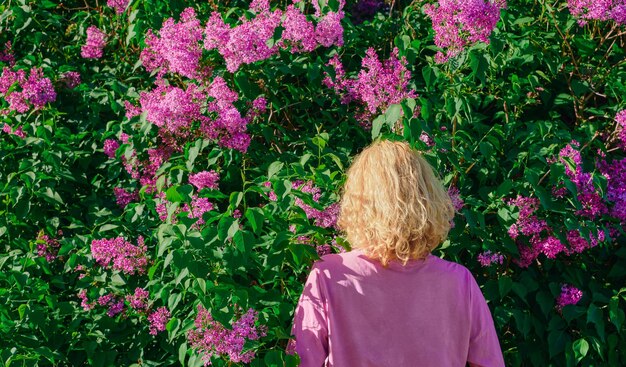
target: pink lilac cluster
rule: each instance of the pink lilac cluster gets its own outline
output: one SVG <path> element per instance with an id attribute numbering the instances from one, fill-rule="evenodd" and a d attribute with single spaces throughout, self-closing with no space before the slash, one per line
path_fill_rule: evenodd
<path id="1" fill-rule="evenodd" d="M 477 258 L 479 263 L 484 267 L 487 267 L 493 264 L 502 264 L 504 260 L 504 256 L 501 254 L 497 252 L 494 253 L 488 250 L 482 253 L 478 254 Z"/>
<path id="2" fill-rule="evenodd" d="M 323 210 L 316 209 L 307 204 L 300 198 L 296 197 L 294 201 L 295 205 L 303 209 L 308 219 L 314 219 L 317 226 L 325 228 L 336 227 L 340 207 L 339 203 L 334 203 L 330 205 Z M 321 190 L 310 181 L 305 182 L 301 180 L 297 180 L 292 183 L 292 188 L 311 195 L 314 202 L 318 203 L 321 196 Z"/>
<path id="3" fill-rule="evenodd" d="M 326 86 L 333 89 L 341 98 L 342 103 L 356 102 L 364 106 L 363 111 L 358 114 L 357 118 L 365 128 L 369 126 L 371 117 L 384 111 L 392 104 L 400 103 L 404 99 L 417 97 L 416 91 L 408 89 L 408 84 L 411 78 L 411 73 L 406 67 L 406 59 L 398 57 L 398 49 L 394 48 L 389 58 L 382 63 L 373 48 L 369 48 L 366 52 L 366 56 L 362 59 L 362 68 L 356 79 L 347 78 L 341 62 L 336 54 L 328 63 L 334 70 L 335 77 L 333 78 L 326 72 L 323 82 Z"/>
<path id="4" fill-rule="evenodd" d="M 96 304 L 96 302 L 89 302 L 86 289 L 84 289 L 80 291 L 79 290 L 78 297 L 81 301 L 81 307 L 82 307 L 84 311 L 88 311 L 92 309 Z"/>
<path id="5" fill-rule="evenodd" d="M 163 75 L 168 72 L 176 73 L 189 78 L 195 78 L 199 77 L 198 71 L 202 50 L 199 42 L 203 39 L 203 30 L 193 8 L 186 8 L 180 15 L 180 22 L 176 23 L 172 17 L 165 21 L 159 31 L 158 37 L 150 30 L 148 30 L 145 41 L 147 46 L 141 53 L 140 58 L 147 71 L 152 71 L 160 68 L 159 75 Z"/>
<path id="6" fill-rule="evenodd" d="M 568 284 L 563 284 L 561 288 L 561 293 L 556 300 L 556 308 L 561 312 L 562 308 L 568 305 L 574 305 L 579 302 L 583 295 L 582 291 L 572 285 Z"/>
<path id="7" fill-rule="evenodd" d="M 115 158 L 115 156 L 116 152 L 120 145 L 118 141 L 114 139 L 106 139 L 104 142 L 103 149 L 104 153 L 110 158 Z"/>
<path id="8" fill-rule="evenodd" d="M 204 135 L 210 139 L 218 141 L 218 145 L 223 147 L 237 150 L 242 152 L 246 152 L 250 144 L 251 139 L 247 132 L 247 126 L 252 116 L 242 116 L 234 104 L 239 99 L 239 95 L 229 87 L 224 79 L 220 77 L 216 77 L 213 81 L 208 91 L 209 100 L 207 110 L 217 116 L 214 120 L 210 120 L 202 124 L 200 128 Z"/>
<path id="9" fill-rule="evenodd" d="M 130 308 L 131 308 L 137 311 L 146 311 L 148 308 L 149 292 L 141 288 L 137 287 L 134 292 L 134 294 L 130 294 L 126 296 L 126 300 L 129 304 Z"/>
<path id="10" fill-rule="evenodd" d="M 17 136 L 23 139 L 27 136 L 26 135 L 23 130 L 22 126 L 21 126 L 14 130 L 7 122 L 3 126 L 2 131 L 7 134 Z"/>
<path id="11" fill-rule="evenodd" d="M 593 179 L 591 174 L 583 171 L 580 152 L 576 149 L 579 145 L 578 141 L 573 141 L 559 152 L 559 161 L 566 166 L 566 174 L 571 181 L 576 184 L 577 192 L 577 198 L 582 207 L 576 214 L 591 219 L 595 219 L 600 216 L 608 213 L 608 209 L 603 200 L 601 195 L 595 187 L 593 183 Z M 574 167 L 569 166 L 572 162 Z"/>
<path id="12" fill-rule="evenodd" d="M 228 357 L 231 362 L 236 363 L 250 363 L 254 358 L 255 354 L 253 350 L 243 351 L 246 340 L 257 340 L 267 334 L 263 327 L 254 326 L 258 319 L 258 313 L 252 309 L 250 309 L 233 322 L 230 328 L 226 328 L 219 322 L 214 320 L 210 312 L 201 305 L 198 305 L 197 310 L 198 312 L 194 323 L 195 327 L 187 333 L 187 339 L 191 346 L 201 353 L 205 366 L 211 364 L 211 357 L 218 356 Z"/>
<path id="13" fill-rule="evenodd" d="M 73 71 L 69 71 L 61 75 L 60 81 L 63 82 L 68 89 L 73 89 L 78 86 L 81 82 L 80 73 Z"/>
<path id="14" fill-rule="evenodd" d="M 599 170 L 607 179 L 606 197 L 612 204 L 609 210 L 609 215 L 614 218 L 618 219 L 622 226 L 626 225 L 626 158 L 616 159 L 610 162 L 602 159 L 597 165 Z"/>
<path id="15" fill-rule="evenodd" d="M 171 316 L 170 311 L 165 307 L 159 307 L 157 310 L 152 312 L 148 317 L 148 321 L 150 322 L 149 331 L 150 335 L 157 335 L 157 333 L 166 329 L 166 325 L 169 320 Z"/>
<path id="16" fill-rule="evenodd" d="M 216 189 L 218 188 L 219 174 L 213 170 L 209 171 L 204 171 L 189 175 L 189 183 L 196 187 L 197 190 L 200 190 L 204 188 Z"/>
<path id="17" fill-rule="evenodd" d="M 123 14 L 130 0 L 107 0 L 107 6 L 114 8 L 117 14 Z"/>
<path id="18" fill-rule="evenodd" d="M 93 240 L 91 244 L 91 252 L 94 259 L 100 266 L 107 268 L 112 268 L 123 272 L 127 274 L 132 274 L 136 273 L 143 274 L 148 264 L 148 259 L 146 253 L 147 249 L 142 236 L 139 236 L 137 245 L 133 245 L 122 237 L 107 239 Z"/>
<path id="19" fill-rule="evenodd" d="M 424 6 L 424 13 L 431 18 L 435 34 L 434 38 L 436 46 L 444 50 L 436 53 L 435 59 L 436 63 L 443 63 L 457 55 L 465 48 L 477 42 L 489 43 L 489 38 L 500 18 L 500 11 L 507 6 L 505 0 L 438 0 L 437 4 L 428 4 Z"/>
<path id="20" fill-rule="evenodd" d="M 106 44 L 107 37 L 106 34 L 97 27 L 93 25 L 86 30 L 87 37 L 85 45 L 82 46 L 81 51 L 81 55 L 83 58 L 100 59 L 103 55 L 103 50 Z"/>
<path id="21" fill-rule="evenodd" d="M 623 25 L 626 24 L 626 0 L 568 0 L 567 3 L 570 13 L 576 18 L 579 25 L 582 26 L 586 25 L 590 21 L 594 20 L 605 21 L 612 20 L 619 24 Z"/>
<path id="22" fill-rule="evenodd" d="M 116 197 L 116 202 L 119 207 L 123 209 L 124 208 L 131 202 L 134 202 L 139 200 L 139 198 L 138 191 L 134 191 L 130 192 L 127 191 L 122 188 L 117 187 L 113 189 Z"/>
<path id="23" fill-rule="evenodd" d="M 191 204 L 185 203 L 174 211 L 171 218 L 171 223 L 174 224 L 177 222 L 177 217 L 178 213 L 185 212 L 189 218 L 196 218 L 199 220 L 194 225 L 195 229 L 205 223 L 203 217 L 204 213 L 208 212 L 214 209 L 214 204 L 210 202 L 207 198 L 200 197 L 197 195 L 191 195 Z M 157 214 L 159 215 L 160 220 L 164 222 L 167 221 L 168 215 L 168 203 L 165 192 L 159 192 L 156 197 L 160 199 L 156 207 Z"/>
<path id="24" fill-rule="evenodd" d="M 118 298 L 111 293 L 104 295 L 99 297 L 97 301 L 98 305 L 105 307 L 108 307 L 107 316 L 113 317 L 123 312 L 125 303 L 123 298 Z"/>
<path id="25" fill-rule="evenodd" d="M 268 0 L 253 0 L 250 5 L 250 9 L 256 16 L 251 19 L 243 18 L 241 23 L 235 27 L 231 27 L 225 23 L 220 13 L 213 12 L 205 28 L 204 48 L 208 50 L 216 49 L 224 57 L 228 71 L 234 72 L 243 64 L 248 64 L 266 59 L 277 53 L 281 48 L 288 49 L 293 53 L 310 52 L 320 45 L 326 47 L 343 45 L 343 29 L 341 22 L 344 16 L 342 9 L 345 2 L 341 1 L 338 11 L 329 11 L 323 16 L 316 1 L 312 2 L 317 6 L 315 15 L 318 19 L 317 26 L 307 19 L 306 15 L 302 13 L 298 6 L 299 0 L 288 6 L 284 12 L 278 9 L 271 11 Z M 272 44 L 269 43 L 279 25 L 283 30 L 281 38 Z"/>
<path id="26" fill-rule="evenodd" d="M 21 113 L 25 113 L 32 107 L 39 109 L 43 108 L 47 103 L 55 101 L 57 95 L 49 78 L 44 77 L 43 72 L 41 68 L 32 68 L 26 78 L 26 70 L 19 70 L 15 72 L 10 69 L 5 67 L 0 78 L 0 93 L 9 104 L 9 109 Z M 6 114 L 9 111 L 2 111 Z"/>
<path id="27" fill-rule="evenodd" d="M 12 48 L 12 44 L 11 41 L 7 41 L 4 46 L 4 50 L 0 50 L 0 62 L 1 62 L 5 63 L 12 67 L 15 63 L 15 59 Z"/>
<path id="28" fill-rule="evenodd" d="M 455 186 L 450 186 L 448 189 L 448 194 L 452 202 L 455 211 L 459 212 L 464 206 L 464 202 L 462 198 L 460 197 L 460 193 L 459 189 Z"/>
<path id="29" fill-rule="evenodd" d="M 38 256 L 45 257 L 46 261 L 51 262 L 56 259 L 60 248 L 60 244 L 58 240 L 51 237 L 41 231 L 37 238 L 37 252 Z M 62 235 L 61 230 L 58 234 Z"/>
<path id="30" fill-rule="evenodd" d="M 435 145 L 435 143 L 433 139 L 428 133 L 424 132 L 422 132 L 419 137 L 420 141 L 421 141 L 429 147 L 431 147 Z"/>

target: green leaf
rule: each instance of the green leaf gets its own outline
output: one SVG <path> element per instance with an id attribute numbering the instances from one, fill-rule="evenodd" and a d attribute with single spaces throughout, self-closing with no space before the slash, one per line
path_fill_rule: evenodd
<path id="1" fill-rule="evenodd" d="M 220 220 L 218 224 L 218 239 L 221 241 L 225 241 L 232 238 L 235 233 L 239 230 L 239 224 L 236 219 L 229 216 L 223 216 Z"/>
<path id="2" fill-rule="evenodd" d="M 265 218 L 262 209 L 257 207 L 250 207 L 245 211 L 245 216 L 248 220 L 255 234 L 259 234 L 262 230 Z"/>
<path id="3" fill-rule="evenodd" d="M 279 161 L 275 161 L 270 164 L 268 168 L 268 179 L 270 179 L 283 168 L 284 164 L 283 163 Z"/>
<path id="4" fill-rule="evenodd" d="M 572 346 L 576 360 L 576 363 L 579 363 L 587 354 L 589 350 L 589 343 L 583 338 L 582 338 L 575 341 Z"/>

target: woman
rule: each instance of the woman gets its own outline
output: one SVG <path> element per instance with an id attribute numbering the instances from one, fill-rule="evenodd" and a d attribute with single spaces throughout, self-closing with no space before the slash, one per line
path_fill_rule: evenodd
<path id="1" fill-rule="evenodd" d="M 348 171 L 341 202 L 341 210 L 338 223 L 353 248 L 351 252 L 323 256 L 312 268 L 295 313 L 294 324 L 295 346 L 303 367 L 434 366 L 504 366 L 503 357 L 488 306 L 472 274 L 462 265 L 440 259 L 430 252 L 447 237 L 454 211 L 450 198 L 428 163 L 405 142 L 376 141 L 357 156 Z"/>

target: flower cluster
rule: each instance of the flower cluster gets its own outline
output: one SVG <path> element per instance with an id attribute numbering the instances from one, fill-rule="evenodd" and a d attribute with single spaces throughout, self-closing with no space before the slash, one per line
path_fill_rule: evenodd
<path id="1" fill-rule="evenodd" d="M 6 63 L 10 66 L 13 66 L 15 63 L 15 59 L 12 48 L 12 44 L 11 41 L 7 41 L 4 46 L 4 50 L 0 50 L 0 62 Z"/>
<path id="2" fill-rule="evenodd" d="M 145 271 L 148 264 L 148 259 L 146 255 L 147 248 L 141 235 L 136 246 L 127 241 L 123 238 L 119 237 L 108 239 L 93 240 L 91 244 L 91 252 L 94 259 L 99 265 L 108 268 L 112 267 L 113 269 L 121 271 L 127 274 L 142 273 Z"/>
<path id="3" fill-rule="evenodd" d="M 7 134 L 14 135 L 24 139 L 26 136 L 21 126 L 14 130 L 7 122 L 3 126 L 2 131 Z"/>
<path id="4" fill-rule="evenodd" d="M 479 263 L 484 267 L 487 267 L 493 264 L 502 264 L 504 260 L 504 256 L 502 254 L 495 252 L 497 253 L 493 253 L 490 251 L 485 251 L 485 252 L 478 254 L 477 258 Z"/>
<path id="5" fill-rule="evenodd" d="M 125 303 L 123 298 L 117 298 L 113 293 L 108 293 L 108 294 L 101 296 L 97 299 L 97 304 L 104 307 L 108 307 L 107 316 L 112 317 L 123 312 Z"/>
<path id="6" fill-rule="evenodd" d="M 575 149 L 580 145 L 577 141 L 573 141 L 559 152 L 559 161 L 566 166 L 566 174 L 571 181 L 575 183 L 577 190 L 577 198 L 582 207 L 576 214 L 591 219 L 595 219 L 599 216 L 606 214 L 608 210 L 600 195 L 593 184 L 593 178 L 590 173 L 584 172 L 582 166 L 580 152 Z"/>
<path id="7" fill-rule="evenodd" d="M 125 190 L 122 188 L 117 187 L 113 189 L 116 197 L 116 202 L 119 207 L 123 209 L 124 208 L 131 202 L 138 201 L 139 199 L 138 191 L 129 192 Z"/>
<path id="8" fill-rule="evenodd" d="M 69 89 L 73 89 L 78 86 L 81 82 L 80 73 L 73 71 L 69 71 L 61 75 L 60 81 L 65 84 L 65 86 Z"/>
<path id="9" fill-rule="evenodd" d="M 41 68 L 32 68 L 26 78 L 26 70 L 19 70 L 15 72 L 10 69 L 5 67 L 0 78 L 0 93 L 9 104 L 9 110 L 13 110 L 19 113 L 26 113 L 32 106 L 36 109 L 40 109 L 44 107 L 46 103 L 55 101 L 57 95 L 49 78 L 44 77 L 43 72 Z M 6 113 L 9 111 L 4 111 L 1 113 Z"/>
<path id="10" fill-rule="evenodd" d="M 623 25 L 626 24 L 626 0 L 568 0 L 567 5 L 570 12 L 577 20 L 578 24 L 582 26 L 586 25 L 588 21 L 593 20 L 605 21 L 612 20 L 619 24 Z"/>
<path id="11" fill-rule="evenodd" d="M 152 335 L 156 335 L 157 333 L 166 329 L 166 325 L 169 320 L 171 316 L 170 311 L 165 307 L 159 307 L 156 311 L 152 312 L 148 317 L 148 321 L 150 322 L 149 333 Z"/>
<path id="12" fill-rule="evenodd" d="M 147 46 L 141 53 L 140 58 L 146 70 L 151 71 L 160 68 L 160 76 L 167 72 L 176 73 L 191 78 L 197 78 L 200 58 L 202 54 L 202 50 L 199 43 L 202 39 L 203 35 L 202 28 L 193 8 L 187 8 L 180 14 L 181 20 L 177 24 L 172 17 L 166 20 L 163 24 L 159 32 L 159 37 L 153 34 L 152 30 L 148 30 L 145 41 Z"/>
<path id="13" fill-rule="evenodd" d="M 332 203 L 323 210 L 317 209 L 305 203 L 300 197 L 295 197 L 294 204 L 303 210 L 308 219 L 315 219 L 315 225 L 324 228 L 336 227 L 340 208 L 339 203 Z M 292 181 L 292 189 L 297 190 L 303 193 L 311 195 L 313 201 L 319 204 L 319 200 L 321 197 L 321 190 L 310 181 L 305 182 L 301 180 Z M 269 199 L 273 201 L 277 200 L 276 194 L 271 190 L 268 195 Z M 271 186 L 270 181 L 263 184 L 267 187 Z"/>
<path id="14" fill-rule="evenodd" d="M 197 194 L 191 195 L 191 204 L 185 203 L 173 212 L 171 219 L 172 224 L 177 223 L 177 215 L 182 212 L 187 213 L 188 218 L 197 218 L 198 220 L 194 225 L 196 228 L 205 223 L 203 217 L 204 213 L 208 212 L 214 209 L 214 204 L 210 202 L 208 198 L 199 197 Z M 165 222 L 168 217 L 168 202 L 166 198 L 166 194 L 164 192 L 160 192 L 156 195 L 159 201 L 156 207 L 157 214 L 158 214 L 161 221 Z"/>
<path id="15" fill-rule="evenodd" d="M 556 307 L 560 312 L 564 306 L 577 304 L 579 302 L 583 295 L 582 291 L 572 285 L 568 284 L 563 284 L 561 288 L 561 293 L 555 302 L 557 303 Z"/>
<path id="16" fill-rule="evenodd" d="M 117 14 L 123 14 L 130 0 L 107 0 L 107 6 L 114 8 Z"/>
<path id="17" fill-rule="evenodd" d="M 625 151 L 626 151 L 626 109 L 618 112 L 615 117 L 615 120 L 617 124 L 617 132 L 618 130 L 617 139 L 617 143 L 618 147 Z"/>
<path id="18" fill-rule="evenodd" d="M 219 174 L 213 170 L 211 171 L 204 171 L 194 174 L 189 175 L 189 183 L 196 187 L 197 190 L 200 190 L 204 188 L 217 189 L 218 187 Z"/>
<path id="19" fill-rule="evenodd" d="M 210 365 L 212 356 L 221 356 L 228 357 L 231 362 L 238 363 L 250 363 L 253 359 L 255 355 L 254 351 L 243 351 L 246 340 L 256 340 L 266 334 L 262 327 L 254 326 L 258 319 L 258 313 L 251 308 L 231 324 L 231 328 L 226 328 L 219 322 L 214 319 L 209 311 L 199 304 L 197 308 L 198 312 L 194 323 L 195 329 L 190 330 L 187 335 L 187 339 L 191 346 L 196 349 L 203 355 L 202 358 L 206 365 Z"/>
<path id="20" fill-rule="evenodd" d="M 205 32 L 204 47 L 208 50 L 216 49 L 224 57 L 227 69 L 231 72 L 235 72 L 242 64 L 247 64 L 266 59 L 277 53 L 280 48 L 290 49 L 292 53 L 313 51 L 319 45 L 326 47 L 343 45 L 343 28 L 340 23 L 344 16 L 343 8 L 344 2 L 340 2 L 340 7 L 338 11 L 330 11 L 322 16 L 318 3 L 316 9 L 317 25 L 313 24 L 300 10 L 297 3 L 288 6 L 284 12 L 278 9 L 271 11 L 267 0 L 252 1 L 249 9 L 256 14 L 252 19 L 243 19 L 242 23 L 232 28 L 225 23 L 220 13 L 214 12 L 206 25 Z M 276 30 L 279 26 L 283 28 L 282 37 L 271 45 L 269 44 Z"/>
<path id="21" fill-rule="evenodd" d="M 417 98 L 415 91 L 408 88 L 408 84 L 411 78 L 411 73 L 406 67 L 406 59 L 398 57 L 398 49 L 394 48 L 389 58 L 382 64 L 373 48 L 369 48 L 366 52 L 366 56 L 362 59 L 362 69 L 355 80 L 347 78 L 339 57 L 335 55 L 328 63 L 334 70 L 334 78 L 326 73 L 323 83 L 341 96 L 342 103 L 346 104 L 353 101 L 360 104 L 365 108 L 356 116 L 363 126 L 368 127 L 372 116 L 385 111 L 388 106 L 398 103 L 407 98 Z"/>
<path id="22" fill-rule="evenodd" d="M 95 26 L 91 25 L 86 31 L 87 37 L 85 45 L 82 46 L 81 51 L 81 56 L 84 58 L 100 59 L 103 55 L 103 50 L 106 44 L 107 37 L 105 33 Z"/>
<path id="23" fill-rule="evenodd" d="M 126 296 L 126 300 L 131 308 L 138 311 L 144 311 L 148 309 L 149 292 L 139 287 L 135 289 L 134 294 L 130 294 Z"/>
<path id="24" fill-rule="evenodd" d="M 438 4 L 428 4 L 424 6 L 424 13 L 431 18 L 433 28 L 435 32 L 435 44 L 445 52 L 438 51 L 434 59 L 438 63 L 443 63 L 457 55 L 466 47 L 478 42 L 489 43 L 489 38 L 500 17 L 500 10 L 506 7 L 505 0 L 438 0 Z"/>
<path id="25" fill-rule="evenodd" d="M 37 252 L 38 256 L 45 257 L 46 261 L 51 262 L 56 259 L 60 248 L 60 244 L 58 240 L 50 237 L 42 232 L 41 230 L 37 238 Z M 62 231 L 59 230 L 59 235 L 62 235 Z"/>

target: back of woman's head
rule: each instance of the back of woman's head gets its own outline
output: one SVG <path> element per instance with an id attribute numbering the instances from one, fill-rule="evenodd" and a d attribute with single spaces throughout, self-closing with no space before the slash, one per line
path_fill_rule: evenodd
<path id="1" fill-rule="evenodd" d="M 369 257 L 379 260 L 384 266 L 391 260 L 397 259 L 404 263 L 411 259 L 424 258 L 447 237 L 454 211 L 449 195 L 427 161 L 407 143 L 379 140 L 367 147 L 357 156 L 348 170 L 346 182 L 343 191 L 338 225 L 346 234 L 348 240 L 353 248 L 361 248 Z"/>

